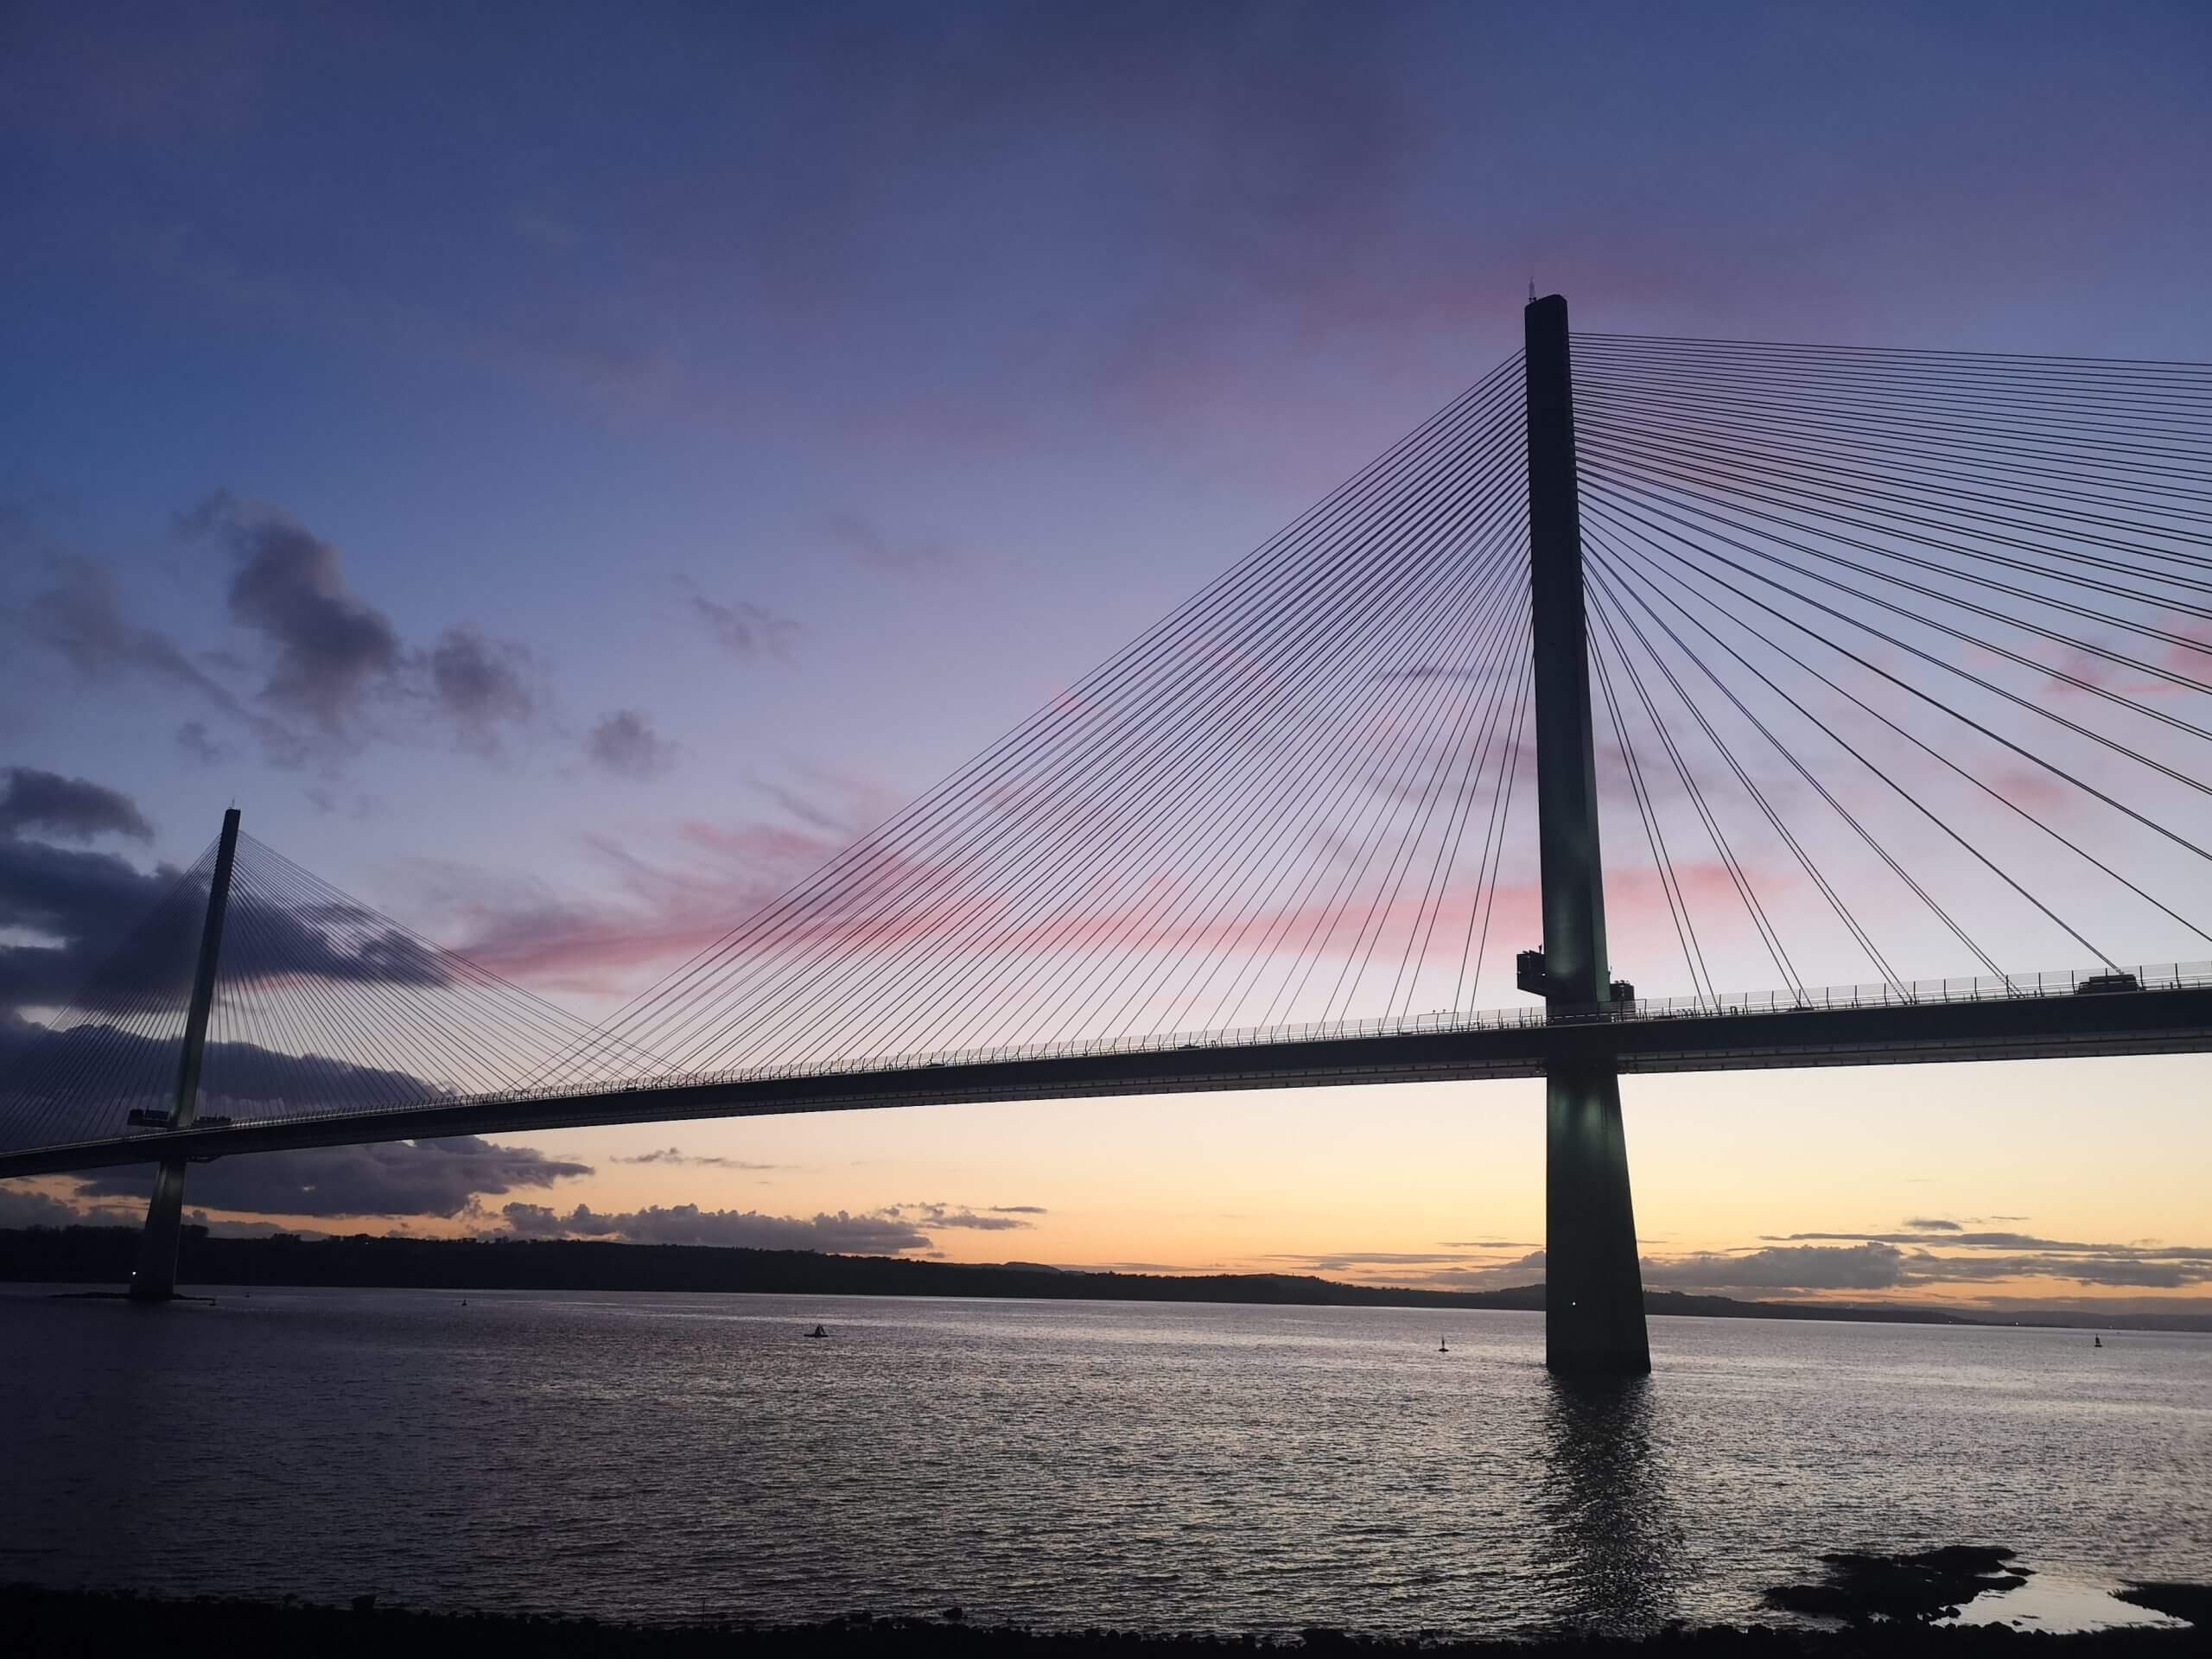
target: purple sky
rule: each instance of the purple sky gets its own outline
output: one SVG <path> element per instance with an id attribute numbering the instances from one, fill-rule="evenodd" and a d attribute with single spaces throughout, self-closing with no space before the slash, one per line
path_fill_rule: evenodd
<path id="1" fill-rule="evenodd" d="M 2212 359 L 2209 18 L 2201 4 L 1982 5 L 425 7 L 12 6 L 0 29 L 0 760 L 121 791 L 150 826 L 122 847 L 140 865 L 194 857 L 235 798 L 254 833 L 332 880 L 554 991 L 631 989 L 703 919 L 723 924 L 995 737 L 1515 348 L 1529 283 L 1567 294 L 1585 329 Z"/>

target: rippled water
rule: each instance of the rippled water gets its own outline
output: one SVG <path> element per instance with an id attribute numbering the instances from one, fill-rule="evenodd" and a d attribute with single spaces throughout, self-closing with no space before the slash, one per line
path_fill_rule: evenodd
<path id="1" fill-rule="evenodd" d="M 257 1291 L 155 1311 L 10 1288 L 0 1300 L 0 1578 L 335 1599 L 372 1590 L 404 1604 L 556 1610 L 610 1618 L 790 1619 L 965 1607 L 973 1618 L 1044 1625 L 1520 1632 L 1575 1623 L 1619 1630 L 1756 1618 L 1764 1586 L 1809 1576 L 1822 1550 L 2002 1542 L 2055 1581 L 2212 1578 L 2212 1338 L 2013 1330 L 1656 1319 L 1649 1382 L 1589 1394 L 1555 1385 L 1542 1369 L 1541 1319 L 1516 1313 L 723 1296 Z"/>

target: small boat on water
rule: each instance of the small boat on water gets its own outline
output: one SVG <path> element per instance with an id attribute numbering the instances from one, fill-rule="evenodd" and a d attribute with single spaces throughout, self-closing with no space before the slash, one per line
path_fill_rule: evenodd
<path id="1" fill-rule="evenodd" d="M 826 1338 L 830 1334 L 823 1325 L 818 1324 L 810 1332 L 804 1334 L 809 1338 Z"/>

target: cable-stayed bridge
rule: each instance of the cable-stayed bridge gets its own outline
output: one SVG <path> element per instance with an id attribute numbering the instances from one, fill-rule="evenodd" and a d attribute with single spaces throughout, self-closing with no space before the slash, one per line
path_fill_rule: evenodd
<path id="1" fill-rule="evenodd" d="M 1617 1078 L 1621 1073 L 2197 1052 L 2211 1046 L 2212 847 L 2203 745 L 2212 741 L 2212 365 L 1576 334 L 1556 297 L 1530 305 L 1527 346 L 1194 597 L 955 773 L 605 1020 L 589 1023 L 359 904 L 238 830 L 237 817 L 69 1007 L 36 1010 L 41 1031 L 0 1085 L 0 1177 L 150 1162 L 159 1173 L 138 1291 L 168 1292 L 188 1162 L 288 1147 L 594 1124 L 943 1103 L 1541 1075 L 1548 1078 L 1549 1346 L 1563 1370 L 1648 1365 Z M 1613 975 L 1625 939 L 1643 990 Z"/>

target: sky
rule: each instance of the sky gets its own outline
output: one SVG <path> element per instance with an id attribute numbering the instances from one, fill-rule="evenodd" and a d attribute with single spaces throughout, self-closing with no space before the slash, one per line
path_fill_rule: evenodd
<path id="1" fill-rule="evenodd" d="M 1000 736 L 1516 349 L 1529 287 L 1567 294 L 1581 328 L 2212 361 L 2209 19 L 2196 4 L 1344 6 L 100 7 L 16 3 L 0 25 L 0 950 L 91 953 L 119 895 L 198 855 L 233 802 L 257 838 L 405 923 L 594 1018 Z M 1541 1275 L 1541 1087 L 1516 1082 L 960 1108 L 503 1136 L 499 1146 L 360 1148 L 194 1171 L 193 1200 L 222 1226 L 725 1241 L 1058 1263 L 1294 1271 L 1438 1287 L 1517 1283 Z M 1633 1078 L 1624 1087 L 1648 1283 L 1764 1295 L 2212 1307 L 2212 1129 L 2201 1109 L 2212 1063 L 2187 1058 Z M 127 1181 L 0 1185 L 0 1221 L 127 1209 Z"/>

